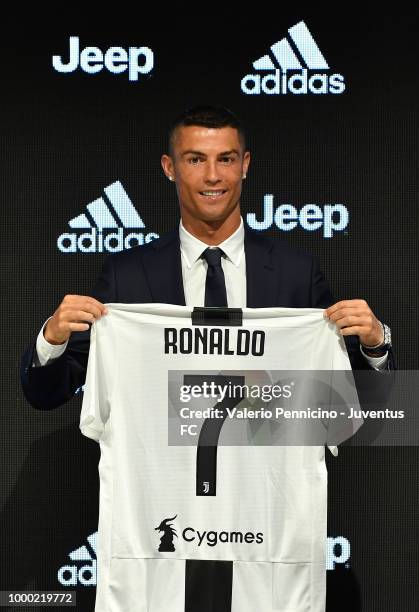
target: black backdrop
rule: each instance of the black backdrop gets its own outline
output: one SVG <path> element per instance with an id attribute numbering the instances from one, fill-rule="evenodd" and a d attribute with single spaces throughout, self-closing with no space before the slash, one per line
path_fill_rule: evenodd
<path id="1" fill-rule="evenodd" d="M 46 18 L 15 15 L 2 21 L 2 167 L 3 215 L 1 240 L 3 323 L 2 339 L 1 550 L 1 589 L 78 589 L 78 610 L 93 610 L 94 590 L 88 569 L 95 552 L 87 538 L 96 532 L 98 506 L 97 445 L 79 433 L 80 395 L 60 409 L 47 413 L 36 411 L 24 400 L 18 381 L 18 357 L 66 293 L 88 293 L 106 253 L 61 252 L 56 242 L 64 232 L 83 233 L 91 229 L 71 229 L 68 221 L 86 213 L 86 205 L 104 196 L 104 189 L 119 180 L 146 227 L 121 231 L 162 234 L 176 226 L 179 218 L 174 184 L 169 183 L 160 169 L 160 155 L 166 148 L 166 125 L 184 107 L 199 103 L 221 103 L 236 111 L 246 126 L 252 159 L 241 200 L 244 222 L 252 212 L 261 221 L 264 197 L 271 193 L 275 208 L 290 203 L 298 212 L 309 203 L 321 208 L 339 203 L 349 214 L 347 226 L 324 238 L 324 226 L 311 232 L 300 225 L 288 231 L 270 227 L 262 231 L 318 254 L 336 299 L 364 297 L 376 314 L 391 326 L 399 368 L 418 369 L 417 299 L 418 295 L 418 20 L 415 13 L 395 10 L 378 14 L 371 8 L 361 12 L 285 9 L 271 15 L 267 6 L 228 9 L 215 5 L 181 7 L 176 14 L 166 14 L 164 6 L 153 14 L 126 8 L 122 14 L 71 17 L 71 13 Z M 335 545 L 334 552 L 340 559 L 328 573 L 328 610 L 375 611 L 418 610 L 418 448 L 347 448 L 342 448 L 338 459 L 329 459 L 329 536 L 350 543 L 350 558 L 343 563 L 344 550 Z M 310 71 L 344 76 L 345 90 L 342 94 L 244 94 L 240 88 L 241 78 L 256 71 L 251 63 L 267 54 L 271 45 L 287 36 L 288 28 L 304 20 L 330 68 Z M 69 36 L 79 36 L 81 47 L 148 46 L 154 53 L 154 69 L 131 82 L 126 72 L 88 74 L 79 69 L 63 75 L 52 68 L 52 55 L 68 56 Z M 64 565 L 75 566 L 75 586 L 60 584 L 58 574 Z"/>

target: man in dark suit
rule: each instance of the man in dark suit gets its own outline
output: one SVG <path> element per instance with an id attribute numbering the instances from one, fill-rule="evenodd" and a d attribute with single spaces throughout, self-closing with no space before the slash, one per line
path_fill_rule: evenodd
<path id="1" fill-rule="evenodd" d="M 325 315 L 338 326 L 345 339 L 353 369 L 393 369 L 394 363 L 388 328 L 375 317 L 365 300 L 357 299 L 345 300 L 334 304 L 328 285 L 319 268 L 316 258 L 281 241 L 262 236 L 244 227 L 240 212 L 240 195 L 250 161 L 241 124 L 229 110 L 222 107 L 196 107 L 186 111 L 174 121 L 170 129 L 169 154 L 162 155 L 161 164 L 167 179 L 175 181 L 181 216 L 180 227 L 155 241 L 108 257 L 91 296 L 67 295 L 22 357 L 21 374 L 22 386 L 27 400 L 38 409 L 51 409 L 66 402 L 84 382 L 88 358 L 90 325 L 106 313 L 105 302 L 143 303 L 155 302 L 197 306 L 204 305 L 208 264 L 204 254 L 208 247 L 221 249 L 221 274 L 225 278 L 228 307 L 303 307 L 326 308 Z"/>

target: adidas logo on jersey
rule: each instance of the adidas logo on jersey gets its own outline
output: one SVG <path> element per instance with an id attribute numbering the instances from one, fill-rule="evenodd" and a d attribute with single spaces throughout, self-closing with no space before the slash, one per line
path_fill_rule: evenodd
<path id="1" fill-rule="evenodd" d="M 96 586 L 96 568 L 97 564 L 96 555 L 96 545 L 97 531 L 88 537 L 86 544 L 69 553 L 69 559 L 75 563 L 63 565 L 58 571 L 58 580 L 61 585 L 66 586 L 75 586 L 79 584 L 83 586 Z"/>
<path id="2" fill-rule="evenodd" d="M 86 253 L 116 252 L 149 242 L 160 236 L 152 232 L 148 233 L 128 230 L 137 229 L 143 230 L 145 225 L 119 180 L 104 188 L 104 196 L 93 201 L 86 206 L 86 212 L 75 217 L 69 221 L 69 226 L 75 232 L 66 232 L 60 235 L 57 240 L 57 248 L 64 253 L 75 253 L 79 252 Z"/>
<path id="3" fill-rule="evenodd" d="M 343 75 L 337 73 L 328 74 L 329 66 L 304 21 L 300 22 L 288 29 L 288 35 L 272 45 L 270 49 L 270 53 L 263 56 L 253 62 L 253 68 L 261 73 L 248 74 L 241 79 L 241 88 L 243 93 L 251 95 L 267 94 L 271 95 L 300 94 L 342 94 L 345 90 L 345 83 Z"/>

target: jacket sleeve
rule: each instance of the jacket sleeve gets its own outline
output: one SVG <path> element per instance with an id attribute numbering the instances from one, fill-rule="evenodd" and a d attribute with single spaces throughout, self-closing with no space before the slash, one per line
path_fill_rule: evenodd
<path id="1" fill-rule="evenodd" d="M 311 281 L 311 297 L 312 307 L 317 308 L 327 308 L 335 302 L 330 290 L 328 283 L 320 269 L 318 257 L 313 257 Z M 345 336 L 344 339 L 353 370 L 370 370 L 375 371 L 374 369 L 364 357 L 360 350 L 360 344 L 358 336 L 352 335 L 350 336 Z M 396 368 L 393 350 L 390 348 L 387 363 L 387 370 L 392 370 Z"/>
<path id="2" fill-rule="evenodd" d="M 34 407 L 41 410 L 47 410 L 55 408 L 70 400 L 85 381 L 90 342 L 90 329 L 82 332 L 72 332 L 66 350 L 61 356 L 49 364 L 41 367 L 32 367 L 36 342 L 36 338 L 21 356 L 20 375 L 23 392 L 28 402 Z M 117 289 L 113 261 L 110 255 L 104 263 L 99 277 L 90 295 L 102 303 L 108 303 L 117 301 Z"/>

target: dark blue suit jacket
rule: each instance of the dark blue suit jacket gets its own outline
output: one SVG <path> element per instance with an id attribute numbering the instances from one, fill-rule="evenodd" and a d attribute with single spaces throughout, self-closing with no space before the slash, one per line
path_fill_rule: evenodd
<path id="1" fill-rule="evenodd" d="M 290 247 L 287 243 L 264 236 L 246 228 L 244 242 L 246 262 L 247 307 L 255 308 L 270 307 L 302 307 L 325 308 L 334 303 L 328 284 L 320 271 L 317 259 L 308 253 Z M 112 255 L 106 259 L 101 274 L 91 295 L 103 303 L 167 303 L 185 305 L 182 275 L 179 233 L 177 229 L 150 243 Z M 21 380 L 24 393 L 28 401 L 37 409 L 52 409 L 69 400 L 78 388 L 84 384 L 86 372 L 90 339 L 90 331 L 72 333 L 65 353 L 51 364 L 41 367 L 32 367 L 36 340 L 23 354 L 21 362 Z M 358 337 L 350 336 L 345 339 L 353 370 L 367 370 L 371 368 L 360 352 Z M 391 351 L 388 362 L 388 369 L 394 369 L 394 359 Z"/>

